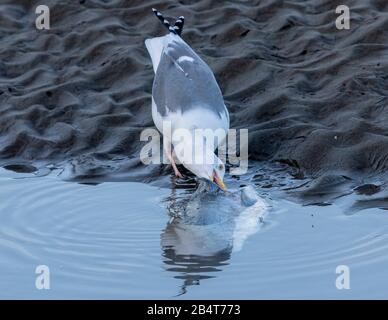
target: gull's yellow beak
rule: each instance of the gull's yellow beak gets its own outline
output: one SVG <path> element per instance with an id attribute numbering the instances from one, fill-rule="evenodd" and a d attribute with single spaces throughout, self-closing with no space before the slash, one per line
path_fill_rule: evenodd
<path id="1" fill-rule="evenodd" d="M 213 182 L 217 184 L 222 190 L 227 191 L 227 188 L 224 183 L 218 176 L 216 172 L 214 172 L 214 174 L 212 178 Z"/>

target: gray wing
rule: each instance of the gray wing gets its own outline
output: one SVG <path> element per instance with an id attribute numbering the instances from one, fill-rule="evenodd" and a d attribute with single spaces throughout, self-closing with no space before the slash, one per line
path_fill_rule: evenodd
<path id="1" fill-rule="evenodd" d="M 212 72 L 206 63 L 180 38 L 169 43 L 165 48 L 162 53 L 161 59 L 156 73 L 153 85 L 153 97 L 158 111 L 162 116 L 166 115 L 168 111 L 173 112 L 181 111 L 184 112 L 197 107 L 210 109 L 220 116 L 226 113 L 224 102 L 221 91 Z"/>

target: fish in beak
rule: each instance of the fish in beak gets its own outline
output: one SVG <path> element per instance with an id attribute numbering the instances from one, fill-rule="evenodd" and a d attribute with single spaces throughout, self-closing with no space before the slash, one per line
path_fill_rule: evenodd
<path id="1" fill-rule="evenodd" d="M 214 183 L 218 185 L 222 190 L 227 191 L 227 189 L 223 181 L 221 180 L 216 172 L 214 172 L 213 177 L 213 179 L 212 179 Z"/>

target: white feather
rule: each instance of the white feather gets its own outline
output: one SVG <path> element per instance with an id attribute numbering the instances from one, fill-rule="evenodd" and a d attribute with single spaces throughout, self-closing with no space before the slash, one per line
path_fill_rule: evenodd
<path id="1" fill-rule="evenodd" d="M 161 57 L 163 51 L 166 46 L 169 43 L 174 40 L 173 35 L 169 34 L 162 37 L 157 37 L 145 40 L 145 44 L 151 58 L 153 66 L 154 72 L 156 73 Z"/>

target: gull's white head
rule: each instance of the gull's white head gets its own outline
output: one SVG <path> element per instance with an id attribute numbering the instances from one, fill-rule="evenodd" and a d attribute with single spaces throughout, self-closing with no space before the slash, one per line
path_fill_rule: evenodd
<path id="1" fill-rule="evenodd" d="M 218 185 L 222 190 L 226 191 L 227 189 L 223 181 L 225 173 L 225 166 L 219 158 L 214 154 L 214 159 L 215 159 L 214 163 L 205 163 L 201 164 L 191 163 L 182 164 L 189 170 L 194 173 L 197 177 L 208 180 Z"/>
<path id="2" fill-rule="evenodd" d="M 216 155 L 212 149 L 206 148 L 194 148 L 194 156 L 190 153 L 186 153 L 182 155 L 179 151 L 180 148 L 179 147 L 174 150 L 179 152 L 176 152 L 177 157 L 184 166 L 198 177 L 212 182 L 219 186 L 222 190 L 226 191 L 227 189 L 223 181 L 225 173 L 225 165 L 220 158 Z"/>

